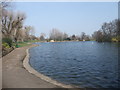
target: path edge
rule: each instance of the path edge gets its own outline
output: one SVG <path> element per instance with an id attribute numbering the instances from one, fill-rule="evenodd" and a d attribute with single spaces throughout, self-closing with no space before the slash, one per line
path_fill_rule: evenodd
<path id="1" fill-rule="evenodd" d="M 34 69 L 33 70 L 33 66 L 32 68 L 31 65 L 29 63 L 29 57 L 30 57 L 29 53 L 29 49 L 37 46 L 32 46 L 34 47 L 31 47 L 27 49 L 26 50 L 26 55 L 23 61 L 23 67 L 30 73 L 38 77 L 43 80 L 55 85 L 63 88 L 76 88 L 70 85 L 67 85 L 60 83 L 55 80 L 54 80 L 49 77 L 42 74 L 38 72 Z"/>

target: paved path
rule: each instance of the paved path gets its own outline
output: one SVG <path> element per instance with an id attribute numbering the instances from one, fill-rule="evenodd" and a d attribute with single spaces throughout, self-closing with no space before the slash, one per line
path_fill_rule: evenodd
<path id="1" fill-rule="evenodd" d="M 26 69 L 24 69 L 23 65 L 23 61 L 26 55 L 26 49 L 27 49 L 34 46 L 35 45 L 30 45 L 25 47 L 19 48 L 18 48 L 14 50 L 10 53 L 2 58 L 3 64 L 2 63 L 3 68 L 2 66 L 3 77 L 2 80 L 3 78 L 2 87 L 5 88 L 58 88 L 58 86 L 54 85 L 39 78 L 34 75 L 30 74 Z"/>
<path id="2" fill-rule="evenodd" d="M 0 58 L 0 90 L 2 89 L 2 58 Z"/>

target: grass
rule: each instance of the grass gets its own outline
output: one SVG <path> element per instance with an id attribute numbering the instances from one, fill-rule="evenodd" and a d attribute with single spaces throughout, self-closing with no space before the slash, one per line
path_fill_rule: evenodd
<path id="1" fill-rule="evenodd" d="M 27 46 L 35 42 L 40 42 L 37 40 L 28 40 L 30 41 L 22 42 L 18 42 L 18 48 L 21 47 Z"/>
<path id="2" fill-rule="evenodd" d="M 18 47 L 23 47 L 31 44 L 27 42 L 19 42 L 18 45 Z"/>

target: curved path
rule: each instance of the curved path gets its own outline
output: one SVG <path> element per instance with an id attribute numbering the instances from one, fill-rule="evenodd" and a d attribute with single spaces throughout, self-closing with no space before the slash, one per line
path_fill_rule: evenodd
<path id="1" fill-rule="evenodd" d="M 43 80 L 28 72 L 23 66 L 23 61 L 26 55 L 26 50 L 31 47 L 36 46 L 34 45 L 30 45 L 25 47 L 19 48 L 17 48 L 7 55 L 2 58 L 2 64 L 3 62 L 2 67 L 3 65 L 2 69 L 3 73 L 2 71 L 3 77 L 2 84 L 2 88 L 59 88 L 59 87 L 55 85 Z"/>

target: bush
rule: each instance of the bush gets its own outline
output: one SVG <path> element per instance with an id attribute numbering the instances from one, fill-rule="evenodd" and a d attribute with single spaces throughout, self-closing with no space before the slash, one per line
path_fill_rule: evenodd
<path id="1" fill-rule="evenodd" d="M 120 36 L 117 36 L 111 39 L 113 40 L 111 41 L 116 42 L 120 42 Z"/>
<path id="2" fill-rule="evenodd" d="M 9 38 L 3 38 L 2 41 L 2 43 L 7 43 L 11 48 L 12 44 L 12 40 Z"/>
<path id="3" fill-rule="evenodd" d="M 11 47 L 7 44 L 9 43 L 2 43 L 2 47 L 5 48 L 9 48 Z"/>
<path id="4" fill-rule="evenodd" d="M 2 56 L 4 56 L 11 52 L 14 48 L 11 47 L 7 44 L 9 43 L 2 43 Z"/>
<path id="5" fill-rule="evenodd" d="M 120 35 L 118 36 L 117 37 L 118 42 L 120 42 Z"/>

